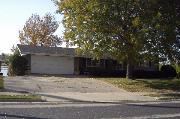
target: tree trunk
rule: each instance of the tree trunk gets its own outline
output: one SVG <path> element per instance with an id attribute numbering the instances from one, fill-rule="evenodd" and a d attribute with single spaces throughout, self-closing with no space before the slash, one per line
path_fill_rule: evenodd
<path id="1" fill-rule="evenodd" d="M 128 59 L 127 63 L 127 67 L 126 78 L 129 79 L 133 79 L 133 64 L 131 59 Z"/>

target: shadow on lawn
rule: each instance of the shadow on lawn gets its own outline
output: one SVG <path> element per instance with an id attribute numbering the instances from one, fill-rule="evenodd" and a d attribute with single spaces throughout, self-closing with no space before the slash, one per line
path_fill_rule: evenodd
<path id="1" fill-rule="evenodd" d="M 146 85 L 146 87 L 149 87 L 154 89 L 163 90 L 164 89 L 165 90 L 180 91 L 180 80 L 175 79 L 177 80 L 171 79 L 172 80 L 168 79 L 157 80 L 153 79 L 155 80 L 150 80 L 146 79 L 148 80 L 136 80 L 140 83 L 142 83 Z"/>

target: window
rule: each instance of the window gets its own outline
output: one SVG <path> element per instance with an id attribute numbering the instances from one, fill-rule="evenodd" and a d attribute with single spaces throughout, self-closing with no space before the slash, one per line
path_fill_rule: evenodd
<path id="1" fill-rule="evenodd" d="M 94 60 L 89 58 L 87 59 L 86 60 L 86 66 L 89 67 L 100 67 L 100 60 Z"/>
<path id="2" fill-rule="evenodd" d="M 152 63 L 153 62 L 149 61 L 149 67 L 152 67 Z"/>
<path id="3" fill-rule="evenodd" d="M 123 68 L 122 64 L 117 64 L 116 66 L 116 70 L 123 70 Z"/>

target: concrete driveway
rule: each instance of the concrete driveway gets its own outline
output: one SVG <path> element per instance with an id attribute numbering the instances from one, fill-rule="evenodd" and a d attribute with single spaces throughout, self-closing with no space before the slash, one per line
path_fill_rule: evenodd
<path id="1" fill-rule="evenodd" d="M 141 94 L 137 93 L 131 93 L 113 86 L 113 85 L 106 83 L 102 81 L 93 79 L 94 78 L 74 77 L 55 77 L 29 76 L 19 76 L 17 77 L 6 77 L 4 83 L 5 81 L 5 88 L 10 91 L 21 92 L 19 93 L 25 92 L 37 94 L 42 95 L 45 100 L 50 101 L 61 101 L 65 102 L 70 101 L 70 102 L 75 101 L 85 101 L 110 102 L 125 101 L 129 100 L 136 101 L 154 101 L 155 99 L 151 97 L 143 96 Z"/>
<path id="2" fill-rule="evenodd" d="M 24 91 L 38 93 L 51 93 L 70 92 L 77 92 L 86 93 L 105 92 L 119 92 L 120 90 L 120 89 L 104 82 L 90 78 L 73 78 L 55 77 L 48 77 L 30 76 L 23 76 L 21 77 L 6 77 L 5 80 L 5 86 L 8 90 L 9 89 L 20 91 Z"/>

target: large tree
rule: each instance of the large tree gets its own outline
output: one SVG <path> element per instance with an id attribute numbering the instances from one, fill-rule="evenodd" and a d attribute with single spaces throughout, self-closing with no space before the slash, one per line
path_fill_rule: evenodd
<path id="1" fill-rule="evenodd" d="M 60 39 L 57 35 L 53 35 L 55 31 L 56 31 L 59 26 L 59 23 L 56 21 L 54 16 L 48 13 L 43 17 L 40 17 L 40 16 L 36 14 L 32 14 L 32 15 L 26 22 L 23 29 L 19 31 L 19 38 L 21 43 L 24 44 L 32 45 L 45 46 L 56 46 L 61 44 L 62 42 L 61 37 Z"/>
<path id="2" fill-rule="evenodd" d="M 148 51 L 146 54 L 156 55 L 163 59 L 167 59 L 172 63 L 173 63 L 177 60 L 180 60 L 180 42 L 178 37 L 180 25 L 180 4 L 178 0 L 152 0 L 151 4 L 147 4 L 146 13 L 145 17 L 150 15 L 150 19 L 144 18 L 147 20 L 144 20 L 146 26 L 148 31 L 146 35 L 145 34 L 146 41 L 144 44 L 144 51 Z"/>
<path id="3" fill-rule="evenodd" d="M 63 21 L 65 29 L 64 37 L 67 41 L 71 41 L 81 49 L 81 51 L 91 53 L 94 57 L 99 58 L 105 54 L 109 54 L 109 57 L 113 58 L 119 61 L 127 61 L 127 78 L 132 78 L 133 65 L 137 61 L 139 57 L 143 58 L 154 59 L 160 56 L 168 57 L 170 59 L 175 59 L 179 48 L 176 41 L 175 35 L 175 30 L 177 26 L 173 24 L 177 19 L 175 9 L 176 4 L 177 0 L 170 3 L 174 5 L 173 7 L 168 5 L 172 0 L 166 0 L 169 2 L 163 2 L 163 0 L 103 0 L 61 0 L 55 2 L 58 7 L 59 12 L 64 15 L 64 21 Z M 166 7 L 167 4 L 169 8 Z M 170 11 L 167 10 L 170 9 Z M 170 14 L 173 13 L 173 15 Z"/>

